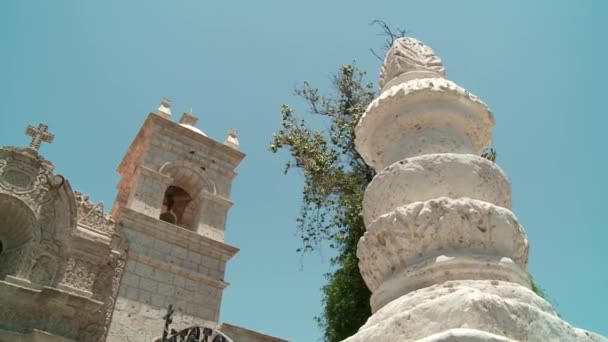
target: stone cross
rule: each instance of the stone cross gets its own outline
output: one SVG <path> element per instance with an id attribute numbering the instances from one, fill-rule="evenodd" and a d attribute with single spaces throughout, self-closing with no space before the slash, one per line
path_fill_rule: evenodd
<path id="1" fill-rule="evenodd" d="M 29 146 L 32 150 L 38 151 L 42 142 L 51 144 L 55 136 L 48 131 L 48 126 L 41 123 L 37 128 L 29 124 L 26 129 L 25 134 L 33 138 Z"/>

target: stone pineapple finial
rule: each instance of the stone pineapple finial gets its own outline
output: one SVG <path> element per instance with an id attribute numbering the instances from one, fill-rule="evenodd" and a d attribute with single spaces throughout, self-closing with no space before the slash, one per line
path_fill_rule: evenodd
<path id="1" fill-rule="evenodd" d="M 227 134 L 227 137 L 224 143 L 226 145 L 234 149 L 238 150 L 240 146 L 237 136 L 237 131 L 234 129 L 230 129 Z"/>
<path id="2" fill-rule="evenodd" d="M 487 147 L 491 146 L 494 117 L 486 104 L 463 88 L 445 78 L 445 70 L 441 61 L 428 46 L 413 38 L 401 38 L 396 40 L 388 52 L 381 72 L 379 84 L 381 88 L 380 95 L 372 101 L 356 128 L 356 147 L 366 163 L 378 171 L 395 162 L 405 158 L 424 154 L 452 152 L 480 155 Z"/>
<path id="3" fill-rule="evenodd" d="M 445 70 L 441 60 L 430 47 L 416 39 L 407 37 L 396 39 L 388 51 L 380 74 L 379 85 L 382 91 L 389 88 L 392 85 L 419 78 L 442 77 L 446 76 Z"/>
<path id="4" fill-rule="evenodd" d="M 171 101 L 167 98 L 163 98 L 161 101 L 160 105 L 156 111 L 154 113 L 166 119 L 170 119 L 172 114 L 170 109 L 171 105 Z"/>

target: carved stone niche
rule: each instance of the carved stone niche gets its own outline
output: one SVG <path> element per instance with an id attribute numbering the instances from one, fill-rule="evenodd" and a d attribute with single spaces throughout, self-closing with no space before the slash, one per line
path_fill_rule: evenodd
<path id="1" fill-rule="evenodd" d="M 36 243 L 39 236 L 39 228 L 36 215 L 27 204 L 20 199 L 6 194 L 0 193 L 0 241 L 1 245 L 0 256 L 0 279 L 4 279 L 6 275 L 18 275 L 23 267 L 33 243 Z"/>
<path id="2" fill-rule="evenodd" d="M 52 255 L 48 254 L 43 254 L 38 256 L 34 262 L 32 269 L 30 273 L 30 282 L 44 286 L 48 286 L 53 284 L 57 270 L 57 262 L 56 258 Z"/>

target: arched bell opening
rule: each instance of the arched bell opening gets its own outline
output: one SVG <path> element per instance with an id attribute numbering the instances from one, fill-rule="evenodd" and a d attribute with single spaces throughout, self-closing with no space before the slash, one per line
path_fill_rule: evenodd
<path id="1" fill-rule="evenodd" d="M 184 221 L 186 210 L 192 201 L 192 198 L 189 193 L 182 188 L 174 185 L 170 185 L 165 192 L 161 212 L 159 219 L 172 224 L 181 225 L 185 223 Z"/>
<path id="2" fill-rule="evenodd" d="M 204 201 L 201 196 L 201 192 L 207 192 L 212 194 L 216 193 L 215 185 L 209 178 L 205 172 L 195 165 L 189 162 L 181 161 L 175 161 L 164 164 L 158 171 L 173 179 L 172 184 L 167 189 L 161 212 L 160 219 L 180 226 L 193 231 L 197 231 L 199 224 L 201 212 L 204 205 Z M 168 210 L 171 196 L 173 196 L 173 206 Z M 178 207 L 175 198 L 183 198 Z M 182 191 L 175 190 L 176 188 Z"/>

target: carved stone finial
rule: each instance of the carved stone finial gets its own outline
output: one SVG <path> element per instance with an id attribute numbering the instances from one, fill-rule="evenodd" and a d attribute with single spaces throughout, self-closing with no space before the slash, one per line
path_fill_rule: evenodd
<path id="1" fill-rule="evenodd" d="M 26 129 L 25 134 L 33 138 L 30 143 L 29 148 L 33 149 L 34 151 L 38 151 L 42 142 L 48 143 L 52 143 L 55 135 L 48 132 L 48 126 L 44 124 L 40 123 L 37 128 L 29 124 Z"/>
<path id="2" fill-rule="evenodd" d="M 546 301 L 534 294 L 527 271 L 529 244 L 524 230 L 511 210 L 511 189 L 507 177 L 496 164 L 480 155 L 491 143 L 494 118 L 486 105 L 465 89 L 446 79 L 443 66 L 431 49 L 413 38 L 397 39 L 388 53 L 381 75 L 381 94 L 368 105 L 356 128 L 356 149 L 368 164 L 378 172 L 365 190 L 363 201 L 363 215 L 366 231 L 356 247 L 361 275 L 372 293 L 370 302 L 372 315 L 358 332 L 342 342 L 360 342 L 373 340 L 394 341 L 606 341 L 601 337 L 572 327 L 561 319 Z"/>
<path id="3" fill-rule="evenodd" d="M 384 91 L 392 85 L 414 79 L 436 77 L 445 77 L 445 69 L 440 59 L 429 46 L 416 39 L 407 37 L 396 39 L 387 54 L 381 71 L 379 83 L 380 88 Z"/>
<path id="4" fill-rule="evenodd" d="M 166 119 L 170 119 L 171 115 L 171 111 L 170 109 L 171 105 L 171 101 L 167 98 L 163 98 L 161 101 L 160 105 L 156 111 L 155 114 L 156 114 Z"/>
<path id="5" fill-rule="evenodd" d="M 179 123 L 182 124 L 193 126 L 197 123 L 198 119 L 193 113 L 191 107 L 190 110 L 187 112 L 183 113 L 182 117 L 180 118 Z"/>
<path id="6" fill-rule="evenodd" d="M 234 129 L 230 129 L 227 134 L 227 137 L 225 142 L 223 143 L 226 145 L 233 148 L 238 150 L 240 145 L 237 136 L 237 131 Z"/>

